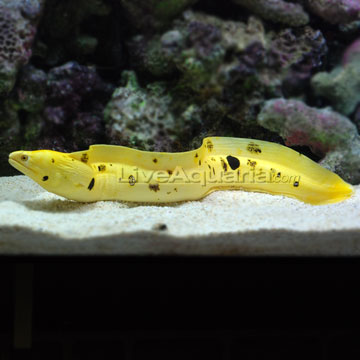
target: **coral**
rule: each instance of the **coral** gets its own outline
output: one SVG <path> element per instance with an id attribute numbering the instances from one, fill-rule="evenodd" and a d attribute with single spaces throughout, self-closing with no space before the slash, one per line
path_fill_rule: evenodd
<path id="1" fill-rule="evenodd" d="M 360 100 L 360 44 L 359 40 L 353 43 L 345 52 L 343 58 L 343 66 L 339 66 L 335 68 L 329 73 L 325 72 L 321 72 L 312 77 L 311 83 L 316 95 L 327 99 L 336 110 L 346 115 L 352 114 Z"/>
<path id="2" fill-rule="evenodd" d="M 360 19 L 360 2 L 357 0 L 307 0 L 309 9 L 328 22 L 334 24 L 345 24 Z"/>
<path id="3" fill-rule="evenodd" d="M 309 21 L 309 17 L 300 4 L 296 4 L 282 0 L 233 0 L 235 3 L 245 7 L 252 12 L 258 15 L 262 18 L 277 23 L 281 23 L 292 26 L 301 26 L 306 25 Z"/>
<path id="4" fill-rule="evenodd" d="M 188 137 L 195 122 L 199 121 L 199 111 L 197 107 L 189 104 L 188 106 L 182 109 L 176 109 L 175 103 L 172 97 L 168 92 L 164 83 L 158 82 L 150 84 L 144 89 L 139 86 L 134 72 L 125 71 L 123 74 L 123 81 L 126 85 L 116 89 L 112 97 L 105 110 L 105 120 L 108 133 L 113 142 L 137 147 L 142 149 L 160 151 L 169 151 L 174 148 L 176 142 L 183 135 Z"/>
<path id="5" fill-rule="evenodd" d="M 268 129 L 279 134 L 285 141 L 286 145 L 291 146 L 297 145 L 308 146 L 313 153 L 323 158 L 321 163 L 328 168 L 336 172 L 346 180 L 354 184 L 360 182 L 360 139 L 355 125 L 347 118 L 340 114 L 335 112 L 328 108 L 322 109 L 312 108 L 297 100 L 274 99 L 266 102 L 258 117 L 258 123 Z"/>
<path id="6" fill-rule="evenodd" d="M 173 19 L 184 11 L 188 7 L 196 3 L 199 0 L 120 0 L 121 3 L 126 13 L 126 18 L 130 21 L 133 28 L 139 31 L 151 31 L 165 28 Z"/>
<path id="7" fill-rule="evenodd" d="M 34 37 L 35 37 L 37 24 L 41 14 L 44 0 L 34 0 L 30 1 L 14 0 L 1 0 L 0 3 L 0 96 L 9 93 L 14 86 L 16 79 L 17 72 L 23 65 L 27 63 L 32 53 L 31 48 Z"/>

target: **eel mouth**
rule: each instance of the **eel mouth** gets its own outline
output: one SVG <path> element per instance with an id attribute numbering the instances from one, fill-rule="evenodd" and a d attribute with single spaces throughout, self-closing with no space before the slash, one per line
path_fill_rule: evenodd
<path id="1" fill-rule="evenodd" d="M 10 165 L 11 165 L 16 169 L 26 175 L 30 177 L 32 177 L 37 174 L 31 169 L 24 165 L 22 160 L 21 159 L 22 154 L 23 156 L 23 152 L 21 151 L 17 151 L 10 153 L 8 161 L 9 161 Z"/>

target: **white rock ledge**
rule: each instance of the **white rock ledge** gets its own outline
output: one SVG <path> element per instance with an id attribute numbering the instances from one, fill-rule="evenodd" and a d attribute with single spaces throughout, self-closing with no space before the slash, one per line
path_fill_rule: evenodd
<path id="1" fill-rule="evenodd" d="M 202 200 L 168 205 L 152 205 L 115 202 L 79 203 L 67 200 L 47 192 L 27 177 L 21 176 L 0 178 L 0 254 L 29 255 L 360 255 L 360 186 L 356 186 L 356 195 L 345 201 L 334 205 L 312 206 L 286 197 L 240 191 L 228 191 L 214 192 Z"/>

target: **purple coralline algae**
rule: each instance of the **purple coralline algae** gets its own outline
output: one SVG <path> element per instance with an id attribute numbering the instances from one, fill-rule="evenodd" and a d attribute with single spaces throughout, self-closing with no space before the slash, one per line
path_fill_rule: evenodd
<path id="1" fill-rule="evenodd" d="M 79 147 L 88 146 L 93 143 L 101 142 L 104 136 L 103 110 L 113 90 L 113 86 L 106 83 L 97 73 L 95 68 L 82 65 L 75 62 L 70 62 L 53 69 L 48 72 L 46 105 L 44 111 L 44 115 L 45 121 L 49 128 L 56 132 L 57 128 L 69 128 L 73 131 L 70 135 L 74 143 L 73 147 Z"/>
<path id="2" fill-rule="evenodd" d="M 114 87 L 104 82 L 93 67 L 88 67 L 72 61 L 61 66 L 51 69 L 48 73 L 29 65 L 22 70 L 19 77 L 18 84 L 14 97 L 8 100 L 8 108 L 19 111 L 23 110 L 23 146 L 34 148 L 34 147 L 61 150 L 76 150 L 104 140 L 105 132 L 103 117 L 103 110 L 112 93 Z"/>
<path id="3" fill-rule="evenodd" d="M 342 66 L 335 67 L 331 72 L 321 72 L 312 77 L 311 83 L 315 93 L 315 95 L 322 97 L 330 102 L 331 106 L 336 110 L 346 115 L 349 115 L 353 112 L 360 101 L 360 40 L 357 40 L 346 50 L 343 57 Z"/>
<path id="4" fill-rule="evenodd" d="M 310 78 L 313 72 L 322 65 L 323 59 L 327 52 L 327 48 L 326 41 L 321 31 L 312 29 L 309 25 L 295 31 L 289 28 L 282 30 L 277 34 L 273 34 L 268 49 L 266 67 L 264 72 L 275 85 L 276 78 L 284 91 L 291 94 L 297 94 L 301 93 L 307 85 Z"/>
<path id="5" fill-rule="evenodd" d="M 282 98 L 267 101 L 258 116 L 258 123 L 271 131 L 278 133 L 284 140 L 286 145 L 291 146 L 299 145 L 309 147 L 313 153 L 322 158 L 321 164 L 331 170 L 336 172 L 349 182 L 355 184 L 360 182 L 360 138 L 355 125 L 346 117 L 328 108 L 321 109 L 309 107 L 301 101 L 293 100 L 287 100 Z"/>
<path id="6" fill-rule="evenodd" d="M 0 0 L 0 96 L 7 94 L 13 89 L 15 83 L 18 70 L 29 61 L 32 53 L 32 45 L 36 32 L 39 19 L 42 11 L 44 0 L 33 0 L 29 1 L 17 0 Z"/>
<path id="7" fill-rule="evenodd" d="M 334 24 L 346 24 L 360 19 L 360 0 L 307 0 L 310 10 L 328 22 Z"/>
<path id="8" fill-rule="evenodd" d="M 301 26 L 306 25 L 309 21 L 309 17 L 301 5 L 282 0 L 232 0 L 237 4 L 241 5 L 245 7 L 252 12 L 258 15 L 265 20 L 269 20 L 276 23 L 280 23 L 292 26 Z"/>
<path id="9" fill-rule="evenodd" d="M 343 55 L 342 62 L 342 66 L 344 67 L 351 63 L 351 62 L 360 60 L 360 39 L 357 39 L 346 49 Z"/>

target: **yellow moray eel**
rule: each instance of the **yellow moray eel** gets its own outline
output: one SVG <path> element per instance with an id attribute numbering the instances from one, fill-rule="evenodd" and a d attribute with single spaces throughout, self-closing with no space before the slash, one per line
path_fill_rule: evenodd
<path id="1" fill-rule="evenodd" d="M 164 203 L 200 199 L 215 190 L 232 189 L 240 189 L 289 196 L 314 205 L 334 203 L 347 199 L 353 194 L 353 187 L 344 181 L 337 175 L 326 169 L 305 156 L 287 147 L 271 142 L 240 138 L 210 137 L 204 139 L 201 147 L 191 151 L 175 153 L 141 151 L 121 146 L 103 145 L 92 145 L 88 150 L 71 153 L 63 153 L 49 150 L 27 151 L 17 151 L 10 154 L 9 161 L 11 165 L 35 181 L 46 190 L 69 199 L 84 202 L 92 202 L 102 200 L 117 200 L 140 202 Z"/>

